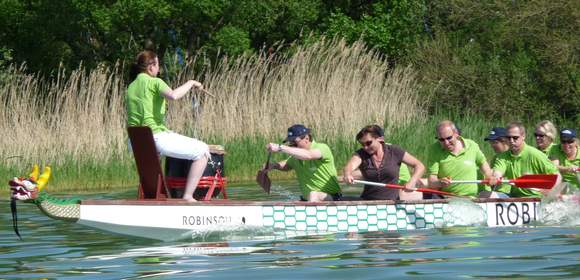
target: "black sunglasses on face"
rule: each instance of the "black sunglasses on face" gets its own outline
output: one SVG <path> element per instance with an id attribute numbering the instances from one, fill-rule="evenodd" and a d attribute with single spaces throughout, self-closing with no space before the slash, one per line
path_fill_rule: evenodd
<path id="1" fill-rule="evenodd" d="M 373 140 L 369 140 L 365 142 L 359 142 L 361 146 L 366 147 L 366 146 L 370 146 L 373 142 Z"/>
<path id="2" fill-rule="evenodd" d="M 537 138 L 542 138 L 546 136 L 545 134 L 534 133 L 534 136 Z"/>
<path id="3" fill-rule="evenodd" d="M 507 136 L 505 137 L 509 140 L 517 141 L 520 137 L 521 136 Z"/>
<path id="4" fill-rule="evenodd" d="M 561 139 L 560 143 L 561 142 L 563 144 L 571 144 L 575 142 L 575 140 L 573 139 Z"/>
<path id="5" fill-rule="evenodd" d="M 453 135 L 443 138 L 435 137 L 439 142 L 443 142 L 447 140 L 448 141 L 450 141 L 453 137 Z"/>

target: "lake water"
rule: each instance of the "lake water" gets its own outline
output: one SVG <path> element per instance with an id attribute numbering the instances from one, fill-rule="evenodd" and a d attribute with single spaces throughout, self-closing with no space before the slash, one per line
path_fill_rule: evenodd
<path id="1" fill-rule="evenodd" d="M 53 220 L 43 215 L 34 205 L 18 203 L 19 228 L 24 240 L 20 242 L 13 231 L 8 199 L 0 203 L 0 279 L 177 279 L 181 278 L 230 279 L 437 279 L 494 279 L 499 278 L 522 279 L 580 279 L 580 228 L 576 225 L 543 226 L 510 228 L 457 227 L 443 229 L 396 232 L 373 232 L 361 234 L 334 234 L 275 240 L 224 242 L 162 242 L 110 234 L 81 226 Z M 290 183 L 273 186 L 273 197 L 266 197 L 253 186 L 246 185 L 230 186 L 227 193 L 233 198 L 265 200 L 270 199 L 283 200 L 296 198 L 296 186 Z M 83 195 L 86 198 L 123 198 L 132 196 L 134 192 Z"/>

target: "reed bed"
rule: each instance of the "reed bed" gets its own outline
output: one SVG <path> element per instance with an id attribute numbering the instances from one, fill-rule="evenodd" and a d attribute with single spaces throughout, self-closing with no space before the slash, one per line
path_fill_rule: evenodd
<path id="1" fill-rule="evenodd" d="M 170 110 L 169 124 L 174 130 L 186 133 L 188 129 L 193 128 L 202 136 L 216 136 L 225 140 L 251 136 L 259 136 L 281 140 L 285 134 L 286 128 L 296 123 L 302 123 L 313 129 L 315 135 L 324 138 L 352 137 L 361 127 L 370 123 L 387 124 L 388 130 L 408 124 L 412 120 L 425 118 L 425 111 L 416 93 L 417 89 L 414 71 L 410 67 L 390 69 L 387 63 L 377 52 L 368 49 L 360 42 L 349 46 L 340 40 L 327 41 L 322 40 L 307 47 L 298 47 L 290 58 L 273 58 L 263 55 L 239 58 L 231 62 L 226 59 L 212 71 L 206 73 L 202 79 L 210 92 L 216 94 L 219 98 L 210 98 L 198 95 L 204 105 L 198 118 L 182 117 L 192 115 L 191 102 L 180 102 L 180 106 L 175 106 Z M 182 82 L 187 78 L 196 77 L 191 68 L 185 68 L 180 77 Z"/>
<path id="2" fill-rule="evenodd" d="M 224 59 L 201 76 L 196 76 L 192 62 L 182 70 L 170 85 L 174 87 L 191 78 L 202 81 L 208 90 L 215 94 L 216 99 L 195 93 L 182 100 L 169 103 L 168 126 L 176 131 L 218 144 L 224 144 L 229 152 L 227 163 L 230 179 L 250 178 L 266 157 L 262 145 L 268 141 L 282 141 L 287 127 L 295 123 L 302 123 L 312 128 L 316 138 L 339 145 L 338 152 L 348 151 L 346 158 L 352 152 L 353 136 L 362 126 L 372 123 L 386 124 L 387 132 L 426 120 L 422 104 L 416 95 L 417 89 L 414 71 L 410 68 L 390 69 L 386 61 L 376 52 L 359 43 L 348 46 L 342 41 L 322 41 L 306 47 L 298 47 L 291 57 L 274 58 L 261 54 L 243 57 L 233 60 Z M 22 174 L 34 163 L 52 164 L 55 174 L 52 183 L 62 189 L 108 188 L 112 185 L 136 184 L 136 179 L 132 156 L 127 150 L 126 119 L 124 100 L 126 86 L 122 67 L 105 68 L 101 67 L 87 72 L 82 67 L 69 73 L 59 72 L 53 80 L 45 82 L 35 75 L 25 75 L 21 68 L 13 67 L 8 70 L 0 86 L 0 137 L 2 167 L 0 173 L 5 178 Z M 191 107 L 195 98 L 200 105 L 197 109 Z"/>

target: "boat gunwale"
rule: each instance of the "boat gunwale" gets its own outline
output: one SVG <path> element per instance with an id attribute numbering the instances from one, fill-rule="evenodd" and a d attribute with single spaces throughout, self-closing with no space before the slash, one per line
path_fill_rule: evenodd
<path id="1" fill-rule="evenodd" d="M 147 206 L 203 206 L 207 207 L 214 206 L 340 206 L 363 205 L 390 205 L 413 204 L 425 204 L 448 203 L 456 199 L 437 199 L 415 200 L 402 201 L 384 200 L 359 200 L 337 201 L 310 202 L 304 201 L 259 201 L 237 200 L 224 200 L 222 199 L 207 201 L 188 202 L 181 199 L 165 199 L 159 200 L 151 199 L 139 200 L 135 199 L 115 200 L 103 200 L 89 199 L 80 201 L 81 205 L 124 205 Z M 475 203 L 502 203 L 525 202 L 540 202 L 541 198 L 480 198 L 470 200 Z"/>

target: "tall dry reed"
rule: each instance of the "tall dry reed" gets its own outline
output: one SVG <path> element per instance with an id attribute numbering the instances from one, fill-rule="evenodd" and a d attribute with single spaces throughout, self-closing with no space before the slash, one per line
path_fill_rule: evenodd
<path id="1" fill-rule="evenodd" d="M 124 158 L 126 147 L 124 139 L 125 113 L 123 98 L 125 90 L 121 75 L 117 68 L 113 70 L 101 68 L 94 69 L 87 74 L 82 69 L 73 71 L 69 76 L 59 72 L 55 80 L 49 83 L 44 83 L 37 76 L 24 74 L 17 68 L 9 68 L 7 77 L 0 86 L 0 132 L 1 158 L 23 158 L 23 160 L 9 160 L 9 164 L 21 163 L 27 165 L 35 162 L 57 164 L 63 164 L 69 160 L 81 163 L 100 162 Z"/>
<path id="2" fill-rule="evenodd" d="M 414 71 L 410 68 L 400 68 L 390 69 L 387 63 L 377 52 L 368 49 L 360 42 L 349 46 L 343 41 L 329 41 L 322 40 L 312 45 L 299 47 L 289 59 L 272 59 L 266 56 L 241 57 L 234 61 L 220 63 L 214 71 L 208 72 L 202 79 L 210 91 L 217 95 L 217 99 L 200 95 L 203 107 L 197 119 L 189 117 L 193 115 L 191 102 L 181 102 L 170 110 L 169 125 L 177 131 L 184 132 L 193 127 L 202 135 L 216 135 L 227 139 L 258 135 L 275 139 L 282 137 L 287 127 L 295 123 L 302 123 L 314 129 L 315 135 L 325 138 L 344 137 L 351 138 L 359 128 L 370 123 L 386 124 L 388 129 L 407 124 L 412 120 L 423 118 L 425 113 L 416 93 L 417 87 Z M 181 75 L 182 82 L 187 78 L 197 78 L 188 67 Z"/>
<path id="3" fill-rule="evenodd" d="M 375 51 L 369 50 L 361 43 L 348 46 L 342 41 L 322 41 L 307 47 L 298 47 L 292 57 L 275 59 L 262 55 L 244 57 L 231 61 L 225 59 L 201 77 L 195 76 L 191 67 L 186 67 L 175 80 L 182 82 L 190 78 L 200 79 L 217 98 L 200 95 L 189 95 L 186 100 L 169 102 L 168 128 L 205 139 L 220 139 L 231 143 L 237 139 L 257 137 L 278 140 L 284 136 L 286 127 L 294 123 L 302 123 L 314 129 L 315 136 L 328 139 L 339 138 L 351 139 L 359 128 L 370 123 L 386 123 L 393 128 L 424 117 L 424 112 L 418 99 L 414 71 L 409 68 L 389 69 L 388 64 Z M 99 173 L 90 166 L 99 165 L 125 166 L 131 172 L 132 157 L 128 152 L 125 125 L 126 115 L 124 100 L 126 88 L 121 69 L 116 67 L 112 69 L 98 68 L 87 72 L 80 68 L 67 75 L 61 72 L 50 82 L 44 82 L 35 75 L 26 75 L 18 68 L 9 68 L 0 86 L 0 158 L 3 170 L 22 170 L 32 163 L 49 163 L 57 167 L 67 166 L 69 175 L 73 178 L 76 169 L 86 168 L 84 174 Z M 191 98 L 199 96 L 201 105 L 195 115 Z M 179 86 L 172 82 L 170 86 Z"/>

